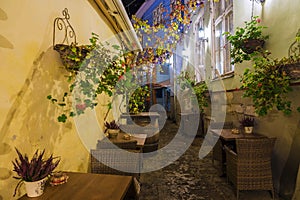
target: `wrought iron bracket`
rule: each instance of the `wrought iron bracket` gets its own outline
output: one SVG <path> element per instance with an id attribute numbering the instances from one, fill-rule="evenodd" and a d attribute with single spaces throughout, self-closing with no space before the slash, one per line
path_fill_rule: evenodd
<path id="1" fill-rule="evenodd" d="M 70 17 L 67 7 L 62 12 L 63 17 L 59 17 L 55 18 L 53 26 L 53 49 L 56 44 L 56 29 L 64 33 L 63 38 L 60 44 L 65 44 L 69 45 L 73 43 L 73 44 L 77 44 L 75 31 L 74 30 L 69 21 Z"/>
<path id="2" fill-rule="evenodd" d="M 288 55 L 289 57 L 295 55 L 300 55 L 300 29 L 298 29 L 298 32 L 296 34 L 296 39 L 290 46 L 288 51 Z"/>

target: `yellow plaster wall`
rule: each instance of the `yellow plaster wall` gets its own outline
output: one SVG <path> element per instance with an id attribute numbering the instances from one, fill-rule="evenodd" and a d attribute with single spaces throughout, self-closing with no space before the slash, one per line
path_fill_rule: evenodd
<path id="1" fill-rule="evenodd" d="M 63 92 L 62 88 L 66 88 L 65 77 L 66 73 L 57 52 L 52 49 L 52 40 L 53 22 L 56 17 L 62 17 L 61 13 L 64 8 L 68 8 L 70 16 L 70 21 L 77 35 L 77 43 L 82 44 L 88 44 L 92 32 L 99 34 L 101 40 L 106 40 L 114 35 L 88 2 L 84 0 L 53 0 L 49 1 L 33 0 L 1 0 L 0 6 L 0 114 L 0 199 L 13 199 L 12 195 L 17 182 L 13 177 L 11 161 L 17 156 L 14 147 L 16 147 L 31 156 L 36 149 L 45 149 L 48 155 L 52 153 L 56 156 L 61 156 L 61 162 L 58 170 L 81 171 L 88 171 L 89 151 L 82 142 L 73 120 L 65 124 L 55 122 L 58 112 L 55 106 L 49 103 L 46 96 L 54 92 Z M 101 118 L 106 111 L 106 107 L 98 107 L 98 117 Z M 16 196 L 24 194 L 23 187 Z"/>

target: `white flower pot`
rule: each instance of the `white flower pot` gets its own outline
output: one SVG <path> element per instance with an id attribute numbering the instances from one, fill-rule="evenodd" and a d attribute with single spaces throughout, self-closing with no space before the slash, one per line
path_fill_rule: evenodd
<path id="1" fill-rule="evenodd" d="M 108 129 L 109 137 L 112 138 L 116 138 L 118 134 L 120 131 L 120 129 Z"/>
<path id="2" fill-rule="evenodd" d="M 44 178 L 44 179 L 32 182 L 30 182 L 24 181 L 27 194 L 28 197 L 37 197 L 42 195 L 43 193 L 45 184 L 47 180 L 47 177 Z"/>
<path id="3" fill-rule="evenodd" d="M 250 134 L 253 132 L 253 127 L 244 127 L 245 133 Z"/>

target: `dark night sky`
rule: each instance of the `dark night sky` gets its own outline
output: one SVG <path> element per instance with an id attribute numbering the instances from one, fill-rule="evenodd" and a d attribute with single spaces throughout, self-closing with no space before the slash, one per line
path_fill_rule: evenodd
<path id="1" fill-rule="evenodd" d="M 144 0 L 122 0 L 124 6 L 127 13 L 129 17 L 130 19 L 131 17 L 131 16 L 135 14 L 143 3 L 146 1 Z"/>

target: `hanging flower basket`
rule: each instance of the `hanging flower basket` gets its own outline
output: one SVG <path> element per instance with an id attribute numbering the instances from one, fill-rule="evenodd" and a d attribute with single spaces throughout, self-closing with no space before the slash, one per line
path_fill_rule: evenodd
<path id="1" fill-rule="evenodd" d="M 292 80 L 296 80 L 300 78 L 300 63 L 298 62 L 296 63 L 292 63 L 284 65 L 284 70 L 287 74 Z"/>
<path id="2" fill-rule="evenodd" d="M 243 46 L 241 48 L 245 53 L 250 54 L 262 48 L 263 48 L 265 41 L 261 39 L 247 39 L 243 41 Z"/>
<path id="3" fill-rule="evenodd" d="M 59 53 L 62 60 L 63 65 L 65 66 L 68 71 L 78 71 L 82 62 L 90 51 L 92 50 L 91 45 L 86 45 L 78 46 L 72 43 L 71 45 L 60 44 L 56 44 L 54 47 L 54 51 L 55 50 Z"/>

